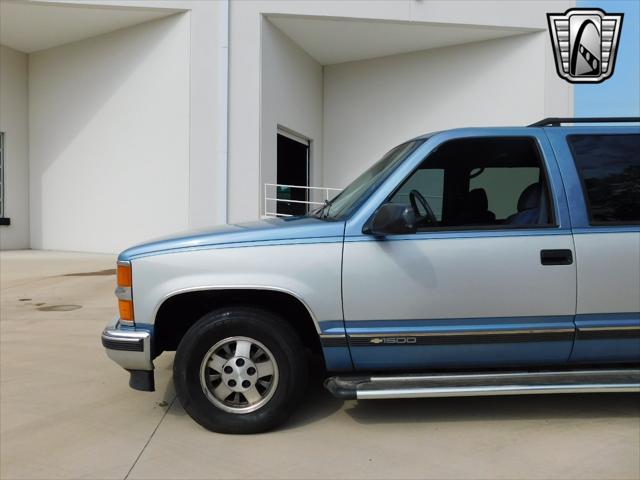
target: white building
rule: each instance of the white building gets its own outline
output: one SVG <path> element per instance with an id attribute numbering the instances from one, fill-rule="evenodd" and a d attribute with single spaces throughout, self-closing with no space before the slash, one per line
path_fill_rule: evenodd
<path id="1" fill-rule="evenodd" d="M 569 116 L 573 111 L 571 86 L 556 75 L 546 22 L 546 12 L 563 12 L 575 4 L 569 1 L 501 1 L 391 0 L 385 1 L 273 0 L 253 1 L 103 0 L 0 0 L 0 130 L 3 134 L 3 218 L 11 224 L 0 226 L 0 244 L 3 249 L 31 248 L 114 253 L 134 243 L 173 232 L 215 224 L 256 219 L 265 213 L 265 184 L 285 183 L 341 188 L 394 145 L 425 132 L 463 126 L 524 125 L 548 116 Z"/>

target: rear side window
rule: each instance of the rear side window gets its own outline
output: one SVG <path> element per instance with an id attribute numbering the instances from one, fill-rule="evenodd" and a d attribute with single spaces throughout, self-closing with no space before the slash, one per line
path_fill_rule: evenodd
<path id="1" fill-rule="evenodd" d="M 567 138 L 583 186 L 591 224 L 633 224 L 640 223 L 640 135 L 631 134 L 627 135 L 572 135 Z"/>

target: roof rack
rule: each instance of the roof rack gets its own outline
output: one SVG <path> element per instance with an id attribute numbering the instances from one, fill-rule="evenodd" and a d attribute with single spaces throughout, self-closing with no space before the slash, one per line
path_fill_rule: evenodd
<path id="1" fill-rule="evenodd" d="M 549 117 L 527 126 L 530 127 L 548 127 L 546 126 L 555 127 L 560 126 L 564 123 L 627 123 L 640 122 L 640 117 L 585 117 L 581 118 L 563 117 Z"/>

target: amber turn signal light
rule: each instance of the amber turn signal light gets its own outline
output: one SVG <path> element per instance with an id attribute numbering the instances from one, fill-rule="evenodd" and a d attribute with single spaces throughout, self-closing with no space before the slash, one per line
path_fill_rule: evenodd
<path id="1" fill-rule="evenodd" d="M 132 281 L 131 264 L 117 264 L 117 283 L 119 287 L 132 287 Z"/>
<path id="2" fill-rule="evenodd" d="M 126 300 L 118 300 L 119 305 L 119 309 L 120 319 L 126 321 L 133 321 L 133 305 L 132 301 Z"/>

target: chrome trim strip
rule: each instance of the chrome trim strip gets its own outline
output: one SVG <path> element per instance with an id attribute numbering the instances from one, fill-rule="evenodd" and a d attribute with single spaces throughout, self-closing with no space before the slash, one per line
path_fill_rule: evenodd
<path id="1" fill-rule="evenodd" d="M 409 398 L 447 397 L 462 396 L 493 396 L 506 395 L 568 393 L 635 392 L 640 392 L 640 383 L 628 384 L 614 383 L 616 384 L 579 384 L 573 385 L 569 384 L 530 386 L 498 386 L 464 387 L 430 388 L 402 389 L 402 388 L 383 390 L 357 390 L 357 399 L 386 399 Z"/>
<path id="2" fill-rule="evenodd" d="M 140 339 L 146 339 L 150 337 L 150 333 L 147 331 L 130 331 L 114 329 L 107 329 L 103 331 L 102 336 L 108 338 L 114 339 L 122 341 L 132 340 L 136 341 Z"/>
<path id="3" fill-rule="evenodd" d="M 128 337 L 121 338 L 103 333 L 102 338 L 106 340 L 116 341 L 122 343 L 129 343 L 136 344 L 141 340 L 140 338 L 136 338 Z"/>
<path id="4" fill-rule="evenodd" d="M 640 325 L 635 326 L 634 324 L 629 326 L 606 326 L 584 327 L 578 327 L 578 332 L 585 332 L 606 331 L 633 331 L 640 330 Z"/>
<path id="5" fill-rule="evenodd" d="M 484 330 L 470 331 L 470 330 L 455 332 L 450 331 L 426 332 L 404 332 L 380 333 L 359 333 L 347 334 L 353 338 L 364 338 L 387 337 L 414 337 L 437 336 L 469 336 L 492 335 L 525 334 L 534 334 L 539 333 L 543 334 L 550 333 L 573 333 L 575 329 L 567 328 L 560 328 L 556 329 L 523 329 L 501 330 Z"/>
<path id="6" fill-rule="evenodd" d="M 480 373 L 446 374 L 436 374 L 396 376 L 374 376 L 370 377 L 370 382 L 401 382 L 409 380 L 413 381 L 430 380 L 450 380 L 473 379 L 479 380 L 495 378 L 514 379 L 519 379 L 523 380 L 528 379 L 546 377 L 569 377 L 578 375 L 582 376 L 587 375 L 636 375 L 640 377 L 640 369 L 609 369 L 607 370 L 578 370 L 556 371 L 532 372 Z"/>
<path id="7" fill-rule="evenodd" d="M 534 334 L 487 335 L 477 336 L 462 335 L 456 336 L 426 336 L 416 337 L 406 336 L 390 337 L 350 338 L 349 343 L 351 347 L 380 347 L 403 346 L 454 345 L 499 344 L 497 343 L 513 344 L 517 343 L 521 344 L 541 342 L 571 342 L 574 337 L 574 333 L 557 333 Z"/>
<path id="8" fill-rule="evenodd" d="M 415 398 L 459 396 L 479 396 L 566 393 L 631 392 L 640 392 L 640 369 L 628 369 L 554 371 L 540 372 L 526 372 L 443 374 L 370 377 L 369 381 L 357 383 L 356 394 L 358 399 Z"/>

